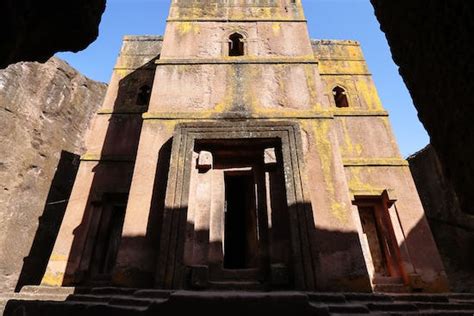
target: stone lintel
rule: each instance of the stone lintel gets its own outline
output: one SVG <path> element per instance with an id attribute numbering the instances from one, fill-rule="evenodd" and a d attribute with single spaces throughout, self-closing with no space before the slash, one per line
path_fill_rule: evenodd
<path id="1" fill-rule="evenodd" d="M 398 200 L 398 198 L 396 190 L 392 188 L 373 188 L 375 189 L 367 190 L 350 189 L 351 201 L 355 201 L 357 196 L 358 198 L 362 197 L 380 197 L 384 194 L 389 202 L 390 206 Z"/>

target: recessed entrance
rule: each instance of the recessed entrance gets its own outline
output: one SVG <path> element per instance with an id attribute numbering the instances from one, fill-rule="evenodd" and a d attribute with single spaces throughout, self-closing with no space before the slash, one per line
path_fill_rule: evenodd
<path id="1" fill-rule="evenodd" d="M 254 176 L 250 173 L 234 173 L 230 172 L 225 174 L 224 180 L 225 184 L 225 218 L 224 259 L 224 269 L 246 269 L 255 267 L 258 250 L 255 187 Z"/>
<path id="2" fill-rule="evenodd" d="M 380 196 L 376 196 L 356 197 L 354 203 L 358 209 L 363 237 L 367 244 L 370 258 L 366 259 L 371 271 L 373 284 L 385 284 L 404 283 L 401 265 L 400 249 L 394 231 L 390 215 L 390 208 L 393 203 L 389 200 L 386 191 Z"/>
<path id="3" fill-rule="evenodd" d="M 93 204 L 92 210 L 95 215 L 91 222 L 91 227 L 88 234 L 88 238 L 81 264 L 88 270 L 87 277 L 80 283 L 91 284 L 96 284 L 109 279 L 115 264 L 121 239 L 122 231 L 125 215 L 127 198 L 127 194 L 104 194 L 102 200 Z"/>
<path id="4" fill-rule="evenodd" d="M 296 288 L 301 289 L 314 288 L 312 266 L 303 264 L 309 254 L 309 247 L 300 248 L 307 233 L 302 217 L 308 210 L 300 197 L 305 196 L 301 183 L 300 172 L 302 155 L 299 146 L 299 129 L 296 124 L 285 122 L 253 122 L 224 123 L 183 123 L 178 126 L 173 137 L 173 144 L 164 215 L 156 284 L 165 288 L 194 288 L 233 289 Z M 297 228 L 293 235 L 291 227 Z"/>

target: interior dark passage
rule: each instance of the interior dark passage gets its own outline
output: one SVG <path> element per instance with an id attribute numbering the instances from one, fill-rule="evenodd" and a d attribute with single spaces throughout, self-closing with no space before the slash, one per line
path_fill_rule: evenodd
<path id="1" fill-rule="evenodd" d="M 225 228 L 224 251 L 224 269 L 246 269 L 255 267 L 258 249 L 256 217 L 255 187 L 253 174 L 249 173 L 225 173 Z"/>
<path id="2" fill-rule="evenodd" d="M 110 275 L 115 264 L 119 248 L 124 221 L 126 208 L 126 199 L 122 196 L 118 196 L 113 199 L 107 199 L 103 206 L 102 213 L 100 217 L 99 225 L 95 241 L 93 253 L 91 260 L 90 273 L 92 278 L 98 278 Z"/>

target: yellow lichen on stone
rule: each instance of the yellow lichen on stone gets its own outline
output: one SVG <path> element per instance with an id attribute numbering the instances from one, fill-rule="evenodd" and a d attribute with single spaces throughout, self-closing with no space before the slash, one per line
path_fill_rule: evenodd
<path id="1" fill-rule="evenodd" d="M 361 181 L 361 178 L 360 173 L 362 168 L 351 168 L 349 172 L 350 172 L 350 174 L 349 187 L 351 191 L 377 191 L 380 189 L 368 183 Z"/>
<path id="2" fill-rule="evenodd" d="M 64 278 L 64 274 L 62 273 L 52 273 L 51 271 L 47 271 L 43 277 L 42 282 L 41 280 L 41 285 L 47 286 L 58 287 L 62 286 Z"/>
<path id="3" fill-rule="evenodd" d="M 368 109 L 371 110 L 383 110 L 383 108 L 376 90 L 375 87 L 371 81 L 369 83 L 368 81 L 359 79 L 357 82 L 357 88 L 359 95 L 359 97 L 365 101 L 364 103 L 367 104 Z"/>
<path id="4" fill-rule="evenodd" d="M 177 124 L 184 122 L 183 120 L 161 120 L 160 123 L 165 130 L 165 131 L 169 133 L 173 133 L 175 129 Z"/>
<path id="5" fill-rule="evenodd" d="M 316 142 L 320 159 L 320 163 L 323 173 L 324 180 L 330 203 L 332 216 L 342 223 L 346 223 L 349 219 L 347 212 L 349 211 L 346 204 L 338 201 L 334 184 L 335 182 L 333 171 L 333 162 L 330 154 L 333 152 L 332 144 L 330 140 L 330 126 L 331 122 L 327 120 L 323 120 L 318 122 L 303 120 L 301 123 L 304 130 L 311 130 Z"/>
<path id="6" fill-rule="evenodd" d="M 346 204 L 344 203 L 335 202 L 333 201 L 331 205 L 332 214 L 341 222 L 343 223 L 347 223 L 349 219 L 348 216 L 348 209 Z"/>
<path id="7" fill-rule="evenodd" d="M 226 86 L 226 88 L 225 93 L 220 102 L 217 103 L 214 108 L 214 112 L 217 114 L 223 113 L 229 109 L 231 108 L 233 102 L 234 94 L 234 86 L 232 82 L 227 82 L 225 86 Z M 227 72 L 226 78 L 228 78 L 228 80 L 235 80 L 236 76 L 235 69 L 232 67 L 228 67 Z"/>
<path id="8" fill-rule="evenodd" d="M 356 156 L 360 156 L 362 154 L 363 148 L 361 144 L 353 144 L 349 131 L 348 131 L 345 119 L 341 119 L 340 122 L 342 127 L 343 133 L 344 144 L 345 145 L 341 146 L 341 150 L 344 155 Z"/>
<path id="9" fill-rule="evenodd" d="M 187 21 L 185 22 L 183 22 L 177 23 L 177 29 L 180 35 L 184 35 L 191 32 L 195 33 L 195 34 L 199 32 L 200 29 L 199 24 Z"/>
<path id="10" fill-rule="evenodd" d="M 277 22 L 273 22 L 272 25 L 272 29 L 274 34 L 277 35 L 280 33 L 281 29 L 281 23 Z"/>
<path id="11" fill-rule="evenodd" d="M 319 103 L 318 104 L 318 99 L 316 89 L 316 81 L 314 75 L 314 66 L 312 65 L 306 65 L 305 64 L 304 69 L 306 80 L 307 85 L 310 96 L 310 101 L 313 105 L 315 111 L 321 107 Z"/>
<path id="12" fill-rule="evenodd" d="M 56 254 L 53 253 L 50 257 L 50 261 L 67 261 L 68 257 L 64 255 Z"/>

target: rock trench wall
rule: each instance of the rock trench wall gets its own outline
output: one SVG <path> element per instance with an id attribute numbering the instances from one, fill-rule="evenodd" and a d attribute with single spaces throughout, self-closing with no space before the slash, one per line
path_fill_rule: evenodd
<path id="1" fill-rule="evenodd" d="M 458 197 L 461 209 L 466 213 L 474 215 L 474 204 L 470 201 L 474 187 L 474 146 L 471 145 L 474 138 L 474 99 L 472 95 L 474 84 L 472 77 L 474 70 L 474 49 L 471 42 L 474 31 L 474 2 L 459 0 L 449 1 L 413 0 L 371 0 L 377 17 L 390 45 L 393 57 L 410 92 L 422 122 L 430 135 L 432 145 L 437 153 L 447 180 L 452 183 Z"/>
<path id="2" fill-rule="evenodd" d="M 453 186 L 445 176 L 441 164 L 433 147 L 429 145 L 424 149 L 408 158 L 411 170 L 433 234 L 443 260 L 452 290 L 456 292 L 474 292 L 474 218 L 464 213 L 461 209 Z"/>
<path id="3" fill-rule="evenodd" d="M 0 72 L 0 206 L 0 291 L 11 291 L 16 287 L 23 265 L 24 258 L 28 257 L 33 241 L 43 243 L 50 237 L 38 236 L 39 231 L 47 232 L 55 229 L 51 219 L 60 220 L 61 205 L 65 205 L 66 201 L 51 201 L 64 195 L 70 186 L 78 163 L 76 155 L 84 153 L 84 137 L 93 116 L 101 104 L 105 95 L 107 85 L 93 81 L 83 76 L 60 59 L 53 58 L 44 64 L 31 62 L 14 64 Z M 54 207 L 43 213 L 49 193 L 49 202 Z M 50 193 L 50 187 L 57 172 L 56 180 Z M 38 262 L 29 262 L 30 266 L 38 265 Z"/>
<path id="4" fill-rule="evenodd" d="M 474 49 L 471 42 L 474 31 L 474 2 L 461 0 L 445 1 L 421 0 L 371 0 L 382 29 L 385 33 L 395 61 L 412 97 L 421 121 L 430 135 L 431 146 L 410 158 L 411 168 L 436 240 L 441 253 L 454 290 L 463 291 L 474 291 L 474 283 L 469 281 L 474 279 L 474 243 L 473 239 L 474 223 L 474 205 L 471 200 L 474 187 L 474 123 L 474 99 L 472 95 L 474 84 L 472 77 L 474 70 Z"/>

